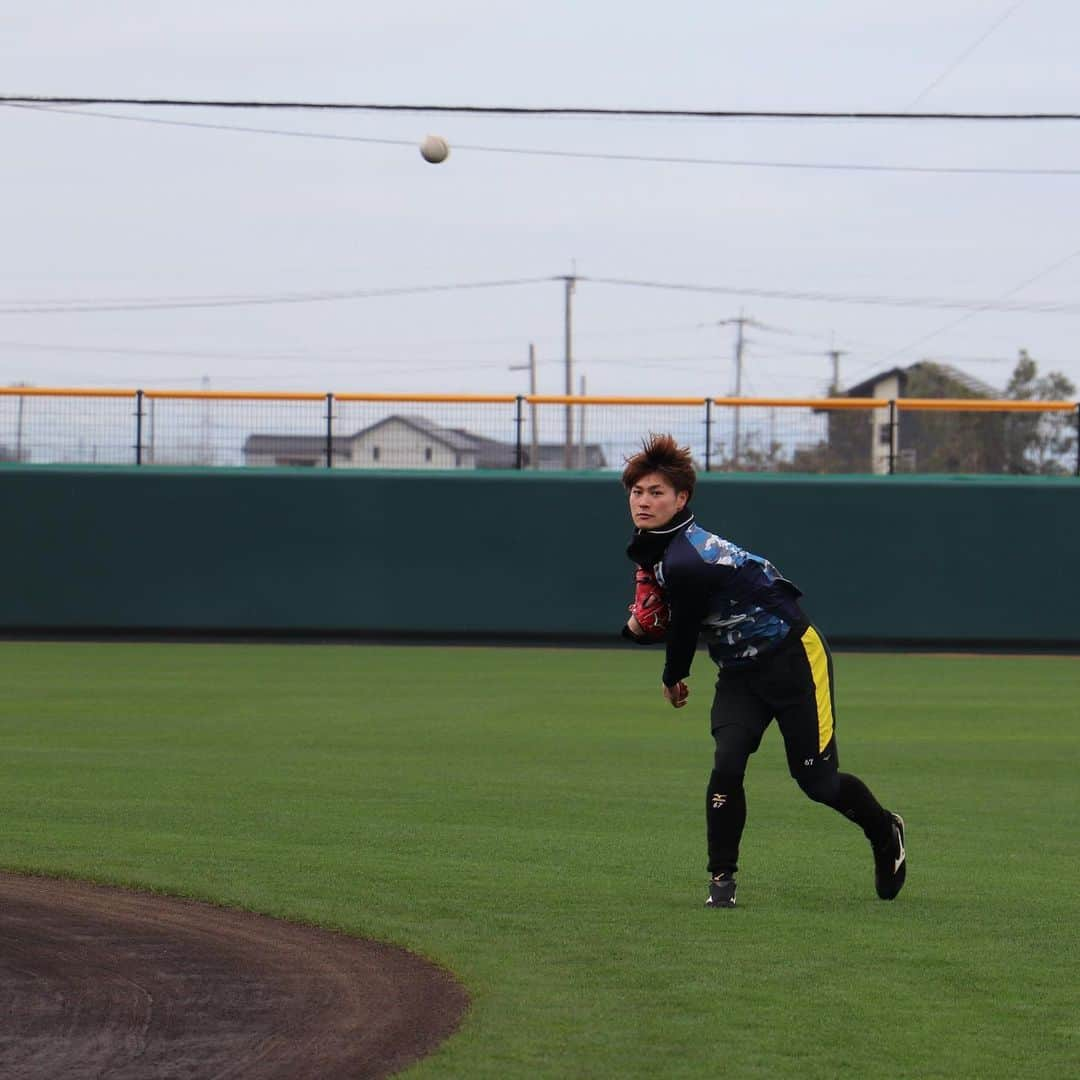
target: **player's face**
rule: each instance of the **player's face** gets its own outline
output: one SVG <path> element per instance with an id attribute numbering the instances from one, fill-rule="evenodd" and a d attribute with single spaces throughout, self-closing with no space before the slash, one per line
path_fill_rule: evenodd
<path id="1" fill-rule="evenodd" d="M 688 492 L 678 492 L 658 473 L 651 473 L 644 476 L 631 487 L 629 494 L 630 513 L 635 526 L 644 529 L 654 529 L 663 528 L 687 504 Z"/>

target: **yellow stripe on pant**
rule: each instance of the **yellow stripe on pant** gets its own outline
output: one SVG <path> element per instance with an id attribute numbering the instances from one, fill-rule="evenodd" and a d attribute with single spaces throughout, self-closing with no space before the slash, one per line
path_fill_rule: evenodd
<path id="1" fill-rule="evenodd" d="M 821 638 L 813 627 L 809 627 L 802 636 L 801 640 L 810 668 L 815 690 L 818 717 L 819 753 L 824 751 L 833 735 L 834 721 L 830 681 L 828 667 L 828 656 Z"/>

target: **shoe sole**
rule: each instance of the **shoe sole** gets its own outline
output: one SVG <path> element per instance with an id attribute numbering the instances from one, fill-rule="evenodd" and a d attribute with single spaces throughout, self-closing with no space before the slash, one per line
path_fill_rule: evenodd
<path id="1" fill-rule="evenodd" d="M 710 894 L 703 905 L 707 908 L 732 908 L 736 907 L 736 898 L 733 894 L 729 900 L 715 898 Z"/>

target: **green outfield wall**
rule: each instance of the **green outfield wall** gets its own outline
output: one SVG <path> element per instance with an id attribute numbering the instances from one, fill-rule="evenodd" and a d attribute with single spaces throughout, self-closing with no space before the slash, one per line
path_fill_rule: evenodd
<path id="1" fill-rule="evenodd" d="M 631 568 L 623 553 L 630 529 L 622 490 L 615 475 L 543 473 L 387 473 L 316 470 L 0 467 L 0 545 L 6 581 L 0 593 L 0 632 L 127 632 L 473 635 L 491 638 L 616 636 L 631 593 Z M 994 643 L 1036 646 L 1080 645 L 1080 482 L 1071 478 L 822 477 L 715 474 L 701 477 L 693 505 L 701 524 L 769 558 L 805 591 L 805 607 L 827 636 L 838 642 Z"/>

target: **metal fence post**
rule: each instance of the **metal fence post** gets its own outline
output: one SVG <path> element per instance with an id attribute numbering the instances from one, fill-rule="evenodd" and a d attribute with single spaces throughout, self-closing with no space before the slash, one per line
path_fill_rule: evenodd
<path id="1" fill-rule="evenodd" d="M 711 450 L 712 428 L 712 399 L 706 396 L 705 403 L 705 471 L 709 472 L 711 468 Z"/>
<path id="2" fill-rule="evenodd" d="M 334 396 L 332 392 L 326 394 L 326 441 L 325 445 L 326 467 L 333 468 L 333 408 Z"/>
<path id="3" fill-rule="evenodd" d="M 524 399 L 523 395 L 517 395 L 515 401 L 515 468 L 520 471 L 524 468 L 523 453 L 523 428 L 524 418 L 523 409 Z"/>
<path id="4" fill-rule="evenodd" d="M 896 447 L 898 438 L 896 401 L 890 398 L 889 405 L 889 450 L 888 457 L 889 475 L 895 474 L 895 467 Z"/>
<path id="5" fill-rule="evenodd" d="M 136 412 L 135 459 L 135 463 L 137 466 L 142 464 L 143 422 L 144 413 L 143 409 L 144 391 L 139 388 L 136 392 Z"/>

